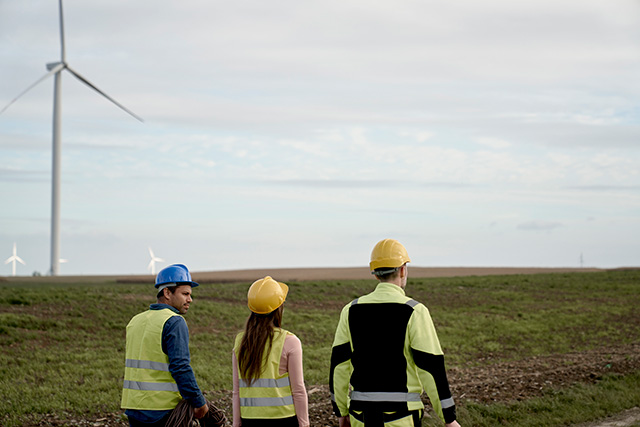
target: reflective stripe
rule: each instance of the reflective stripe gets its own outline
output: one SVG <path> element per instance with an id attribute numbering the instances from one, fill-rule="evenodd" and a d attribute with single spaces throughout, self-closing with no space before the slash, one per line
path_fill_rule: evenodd
<path id="1" fill-rule="evenodd" d="M 412 308 L 419 304 L 419 302 L 412 299 L 408 301 L 404 304 L 411 306 Z"/>
<path id="2" fill-rule="evenodd" d="M 146 360 L 126 359 L 125 366 L 131 368 L 147 369 L 160 371 L 164 371 L 169 372 L 169 364 L 167 363 L 150 361 Z"/>
<path id="3" fill-rule="evenodd" d="M 289 377 L 284 377 L 279 379 L 274 379 L 264 378 L 255 380 L 250 384 L 243 379 L 239 379 L 239 387 L 259 387 L 278 388 L 285 387 L 290 385 Z"/>
<path id="4" fill-rule="evenodd" d="M 285 406 L 293 404 L 293 396 L 286 396 L 284 397 L 262 397 L 244 398 L 240 398 L 240 406 L 247 407 L 266 407 Z"/>
<path id="5" fill-rule="evenodd" d="M 381 402 L 399 402 L 420 401 L 420 393 L 415 393 L 371 392 L 365 392 L 351 391 L 351 399 L 360 401 Z"/>
<path id="6" fill-rule="evenodd" d="M 358 300 L 360 299 L 356 298 L 358 299 L 353 300 L 351 304 L 352 305 L 358 304 Z"/>
<path id="7" fill-rule="evenodd" d="M 441 405 L 443 409 L 447 409 L 447 408 L 455 406 L 454 400 L 452 397 L 447 399 L 441 400 Z"/>
<path id="8" fill-rule="evenodd" d="M 164 383 L 134 381 L 128 380 L 124 380 L 123 388 L 127 389 L 147 391 L 164 391 L 179 392 L 178 387 L 176 383 L 170 383 L 162 382 Z"/>

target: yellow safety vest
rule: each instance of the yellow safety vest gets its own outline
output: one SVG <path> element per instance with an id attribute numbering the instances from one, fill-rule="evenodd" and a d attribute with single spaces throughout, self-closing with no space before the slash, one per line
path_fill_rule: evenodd
<path id="1" fill-rule="evenodd" d="M 126 409 L 145 410 L 170 410 L 176 407 L 181 399 L 178 387 L 169 370 L 169 359 L 162 349 L 162 333 L 164 325 L 169 318 L 180 315 L 169 309 L 149 310 L 133 317 L 126 328 L 126 355 L 125 372 L 121 407 Z"/>
<path id="2" fill-rule="evenodd" d="M 260 378 L 255 380 L 250 384 L 242 378 L 239 379 L 239 390 L 241 419 L 278 419 L 296 416 L 288 373 L 280 376 L 279 371 L 280 361 L 286 336 L 292 333 L 283 329 L 275 328 L 270 354 L 263 354 L 263 371 Z M 239 333 L 235 339 L 234 351 L 238 360 L 238 351 L 244 333 Z"/>

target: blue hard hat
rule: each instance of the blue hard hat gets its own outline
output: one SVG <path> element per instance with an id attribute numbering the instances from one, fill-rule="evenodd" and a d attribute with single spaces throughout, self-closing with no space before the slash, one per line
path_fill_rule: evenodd
<path id="1" fill-rule="evenodd" d="M 157 288 L 161 287 L 159 286 L 176 283 L 176 286 L 187 284 L 193 288 L 199 286 L 199 284 L 193 281 L 189 272 L 186 266 L 182 264 L 173 264 L 163 269 L 157 274 L 155 286 Z"/>

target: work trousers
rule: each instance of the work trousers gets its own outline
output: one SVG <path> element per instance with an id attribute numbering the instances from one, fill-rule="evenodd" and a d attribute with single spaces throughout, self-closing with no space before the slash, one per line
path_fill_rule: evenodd
<path id="1" fill-rule="evenodd" d="M 294 417 L 275 419 L 245 419 L 243 417 L 241 422 L 243 427 L 299 427 L 297 416 L 292 416 Z"/>
<path id="2" fill-rule="evenodd" d="M 168 420 L 170 416 L 170 413 L 169 413 L 159 420 L 155 422 L 151 423 L 144 423 L 136 420 L 130 417 L 129 418 L 129 423 L 130 427 L 165 427 Z"/>
<path id="3" fill-rule="evenodd" d="M 350 417 L 351 427 L 420 427 L 423 410 L 414 410 L 416 411 L 395 412 L 391 413 L 373 412 L 366 411 L 362 412 L 350 411 Z"/>

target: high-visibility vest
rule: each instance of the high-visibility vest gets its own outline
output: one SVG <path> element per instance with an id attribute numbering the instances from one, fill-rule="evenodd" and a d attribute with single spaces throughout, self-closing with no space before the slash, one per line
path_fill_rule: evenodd
<path id="1" fill-rule="evenodd" d="M 264 369 L 260 378 L 250 383 L 241 378 L 239 380 L 240 414 L 243 419 L 278 419 L 292 417 L 296 415 L 288 372 L 283 375 L 279 374 L 280 361 L 286 337 L 291 333 L 283 329 L 275 328 L 270 354 L 263 354 L 263 365 Z M 241 332 L 236 338 L 234 349 L 237 361 L 239 360 L 238 353 L 243 334 Z"/>
<path id="2" fill-rule="evenodd" d="M 169 359 L 162 349 L 162 333 L 164 325 L 169 318 L 180 315 L 167 308 L 159 310 L 149 310 L 133 317 L 127 326 L 126 339 L 126 356 L 125 371 L 121 407 L 126 409 L 147 410 L 170 410 L 176 407 L 181 399 L 178 387 L 169 370 Z"/>
<path id="3" fill-rule="evenodd" d="M 404 290 L 397 285 L 383 282 L 378 284 L 374 291 L 355 300 L 343 308 L 337 328 L 332 349 L 329 385 L 334 412 L 341 417 L 352 411 L 368 411 L 397 412 L 423 410 L 424 406 L 421 400 L 422 390 L 426 391 L 436 414 L 442 419 L 455 419 L 455 406 L 447 380 L 443 354 L 432 319 L 426 306 L 406 296 Z"/>

